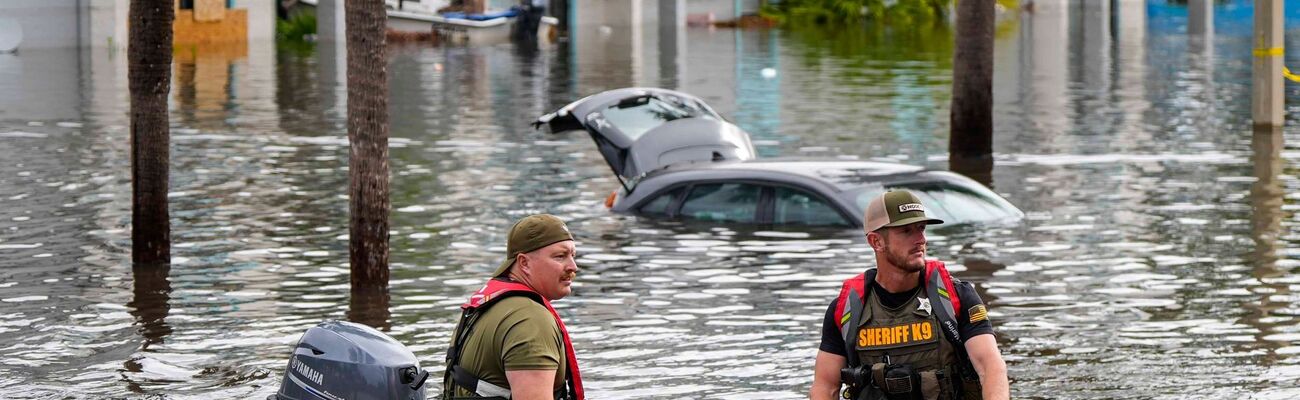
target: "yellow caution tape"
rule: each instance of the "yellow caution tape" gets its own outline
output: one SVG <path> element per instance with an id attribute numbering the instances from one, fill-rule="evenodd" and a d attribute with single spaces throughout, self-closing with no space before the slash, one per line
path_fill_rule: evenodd
<path id="1" fill-rule="evenodd" d="M 1253 50 L 1254 57 L 1273 57 L 1282 56 L 1284 53 L 1284 47 L 1275 47 L 1271 48 L 1257 48 Z"/>
<path id="2" fill-rule="evenodd" d="M 1294 82 L 1300 82 L 1300 75 L 1293 74 L 1288 68 L 1284 66 L 1283 69 L 1283 73 L 1284 77 Z"/>
<path id="3" fill-rule="evenodd" d="M 1284 48 L 1280 47 L 1275 47 L 1271 48 L 1257 48 L 1253 50 L 1254 57 L 1276 57 L 1284 55 Z M 1294 82 L 1300 82 L 1300 75 L 1293 74 L 1287 67 L 1283 66 L 1283 75 L 1285 78 Z"/>

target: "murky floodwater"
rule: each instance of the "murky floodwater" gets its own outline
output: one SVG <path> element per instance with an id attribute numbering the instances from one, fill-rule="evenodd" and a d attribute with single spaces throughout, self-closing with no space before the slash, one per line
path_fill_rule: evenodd
<path id="1" fill-rule="evenodd" d="M 798 398 L 807 393 L 823 310 L 843 279 L 867 267 L 873 257 L 856 231 L 800 231 L 660 222 L 608 214 L 600 203 L 617 184 L 585 135 L 546 136 L 529 128 L 531 118 L 594 91 L 632 85 L 669 86 L 697 94 L 754 135 L 761 154 L 885 159 L 944 168 L 952 44 L 946 27 L 864 32 L 687 30 L 679 45 L 656 42 L 651 25 L 638 44 L 619 32 L 528 53 L 508 45 L 474 48 L 404 48 L 392 50 L 392 292 L 387 317 L 390 333 L 417 353 L 425 366 L 439 372 L 458 306 L 500 259 L 509 222 L 533 211 L 561 214 L 580 238 L 581 268 L 575 295 L 557 303 L 571 328 L 592 398 Z M 1217 7 L 1219 31 L 1213 36 L 1187 35 L 1176 7 L 1115 7 L 1113 20 L 1084 7 L 1046 8 L 1003 25 L 997 37 L 995 189 L 1028 213 L 1026 220 L 1003 225 L 938 229 L 931 236 L 933 256 L 958 264 L 958 276 L 975 282 L 990 307 L 1017 398 L 1294 398 L 1300 395 L 1300 179 L 1300 131 L 1288 128 L 1283 136 L 1253 135 L 1249 126 L 1250 44 L 1246 3 Z M 322 320 L 347 318 L 349 311 L 343 52 L 324 46 L 306 52 L 257 45 L 177 54 L 172 100 L 172 171 L 173 265 L 167 275 L 133 271 L 129 261 L 130 192 L 125 53 L 31 50 L 0 58 L 0 299 L 0 390 L 5 398 L 263 398 L 277 386 L 291 346 L 305 329 Z M 1300 90 L 1288 85 L 1288 101 L 1296 111 Z"/>

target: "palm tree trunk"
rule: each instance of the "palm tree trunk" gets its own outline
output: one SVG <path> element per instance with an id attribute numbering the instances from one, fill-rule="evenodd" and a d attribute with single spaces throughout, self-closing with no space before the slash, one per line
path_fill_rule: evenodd
<path id="1" fill-rule="evenodd" d="M 131 158 L 133 191 L 132 214 L 132 258 L 134 263 L 153 264 L 169 262 L 170 242 L 169 216 L 167 203 L 169 168 L 169 147 L 168 98 L 171 75 L 174 8 L 172 0 L 132 0 L 129 9 L 130 16 L 128 58 L 129 69 Z"/>
<path id="2" fill-rule="evenodd" d="M 956 24 L 956 42 L 953 65 L 953 92 L 950 113 L 950 169 L 969 176 L 987 185 L 991 184 L 993 124 L 992 111 L 992 102 L 994 10 L 994 0 L 963 0 L 958 2 Z"/>
<path id="3" fill-rule="evenodd" d="M 345 6 L 347 61 L 347 92 L 348 135 L 350 144 L 349 171 L 350 185 L 350 254 L 352 291 L 386 291 L 389 277 L 388 215 L 390 211 L 388 149 L 388 121 L 385 30 L 386 26 L 386 13 L 383 0 L 347 0 Z"/>

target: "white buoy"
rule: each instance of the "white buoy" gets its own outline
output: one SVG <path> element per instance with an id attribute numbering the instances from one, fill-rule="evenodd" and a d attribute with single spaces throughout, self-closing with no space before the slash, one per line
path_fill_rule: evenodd
<path id="1" fill-rule="evenodd" d="M 762 78 L 771 79 L 777 76 L 777 71 L 773 68 L 767 67 L 769 68 L 764 68 L 761 70 L 761 74 Z"/>
<path id="2" fill-rule="evenodd" d="M 21 23 L 18 20 L 11 18 L 0 17 L 0 53 L 11 53 L 16 52 L 23 39 L 23 35 Z"/>

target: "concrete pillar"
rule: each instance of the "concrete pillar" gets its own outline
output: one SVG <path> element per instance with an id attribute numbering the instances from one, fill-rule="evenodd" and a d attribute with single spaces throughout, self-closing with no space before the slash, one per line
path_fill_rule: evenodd
<path id="1" fill-rule="evenodd" d="M 1094 88 L 1101 91 L 1110 91 L 1110 73 L 1112 65 L 1111 51 L 1112 47 L 1111 39 L 1112 35 L 1111 26 L 1111 3 L 1107 1 L 1086 1 L 1078 3 L 1080 7 L 1078 15 L 1080 31 L 1078 37 L 1081 41 L 1080 57 L 1071 62 L 1077 67 L 1075 71 L 1080 81 L 1089 88 Z"/>
<path id="2" fill-rule="evenodd" d="M 247 10 L 247 29 L 248 41 L 251 45 L 260 42 L 274 43 L 275 37 L 276 11 L 276 2 L 279 0 L 234 0 L 233 8 L 243 8 Z"/>
<path id="3" fill-rule="evenodd" d="M 685 0 L 660 0 L 658 18 L 658 40 L 660 80 L 660 86 L 670 88 L 678 88 L 684 79 L 685 71 L 684 56 L 686 52 L 686 41 L 685 26 L 686 4 Z"/>
<path id="4" fill-rule="evenodd" d="M 1283 72 L 1283 47 L 1284 43 L 1283 28 L 1283 0 L 1255 0 L 1253 48 L 1254 59 L 1253 72 L 1252 118 L 1255 125 L 1282 126 L 1284 121 Z"/>
<path id="5" fill-rule="evenodd" d="M 1021 48 L 1025 50 L 1021 56 L 1028 59 L 1022 65 L 1027 66 L 1020 82 L 1027 82 L 1029 99 L 1023 102 L 1028 109 L 1025 115 L 1032 115 L 1038 123 L 1040 139 L 1052 137 L 1067 131 L 1068 117 L 1066 106 L 1069 67 L 1068 46 L 1068 22 L 1069 10 L 1067 0 L 1035 0 L 1033 11 L 1022 16 L 1025 20 L 1021 32 Z"/>
<path id="6" fill-rule="evenodd" d="M 321 43 L 328 43 L 332 42 L 345 43 L 346 37 L 344 5 L 344 0 L 319 0 L 316 8 L 317 20 L 317 41 Z"/>
<path id="7" fill-rule="evenodd" d="M 610 88 L 645 84 L 643 80 L 643 33 L 643 0 L 576 0 L 573 4 L 575 8 L 572 39 L 578 61 L 577 76 L 601 77 L 602 82 L 592 82 L 596 88 L 579 88 L 579 92 L 586 93 Z"/>
<path id="8" fill-rule="evenodd" d="M 1147 69 L 1146 50 L 1147 26 L 1146 1 L 1142 0 L 1118 0 L 1113 5 L 1113 13 L 1115 57 L 1114 97 L 1123 113 L 1122 118 L 1117 124 L 1116 129 L 1125 134 L 1115 136 L 1112 146 L 1116 151 L 1126 151 L 1138 146 L 1144 141 L 1150 138 L 1151 132 L 1143 127 L 1145 114 L 1152 106 L 1146 91 Z"/>
<path id="9" fill-rule="evenodd" d="M 317 16 L 317 40 L 316 53 L 322 102 L 325 110 L 341 117 L 346 116 L 346 76 L 347 72 L 346 55 L 346 38 L 344 0 L 319 0 L 316 10 Z"/>
<path id="10" fill-rule="evenodd" d="M 1213 0 L 1188 0 L 1188 24 L 1187 31 L 1189 35 L 1202 35 L 1208 33 L 1213 34 Z"/>
<path id="11" fill-rule="evenodd" d="M 1214 0 L 1187 0 L 1187 46 L 1189 70 L 1196 71 L 1201 74 L 1201 81 L 1205 82 L 1205 101 L 1210 101 L 1213 94 L 1212 86 L 1214 79 Z"/>

